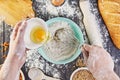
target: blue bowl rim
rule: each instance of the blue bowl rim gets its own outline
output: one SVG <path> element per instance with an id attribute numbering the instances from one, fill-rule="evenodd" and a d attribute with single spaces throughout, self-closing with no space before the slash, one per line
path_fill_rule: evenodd
<path id="1" fill-rule="evenodd" d="M 59 61 L 54 61 L 52 60 L 47 56 L 41 46 L 39 49 L 38 47 L 38 53 L 46 60 L 52 63 L 57 64 L 66 64 L 71 62 L 75 60 L 81 53 L 81 51 L 79 47 L 75 54 L 71 57 L 67 59 Z M 49 25 L 54 22 L 58 21 L 62 21 L 60 20 L 65 21 L 73 25 L 74 25 L 74 27 L 78 29 L 79 32 L 76 33 L 80 33 L 79 34 L 81 38 L 81 41 L 80 41 L 82 45 L 84 42 L 84 40 L 82 32 L 80 28 L 76 23 L 71 20 L 67 18 L 61 17 L 55 17 L 57 18 L 48 19 L 50 20 L 46 21 L 47 25 Z"/>

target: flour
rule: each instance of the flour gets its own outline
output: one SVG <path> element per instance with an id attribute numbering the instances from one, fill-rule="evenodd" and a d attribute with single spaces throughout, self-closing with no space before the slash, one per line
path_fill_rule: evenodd
<path id="1" fill-rule="evenodd" d="M 37 17 L 41 18 L 45 20 L 49 20 L 50 19 L 58 16 L 63 17 L 63 16 L 72 20 L 77 24 L 79 25 L 83 33 L 85 40 L 85 42 L 88 42 L 88 37 L 87 39 L 86 34 L 83 23 L 82 22 L 82 15 L 79 9 L 78 3 L 76 1 L 72 0 L 65 0 L 65 3 L 62 5 L 58 7 L 54 7 L 51 3 L 51 0 L 33 0 L 33 8 L 35 12 L 36 16 Z M 68 63 L 70 64 L 63 65 L 59 65 L 53 64 L 47 61 L 41 56 L 40 55 L 37 51 L 38 50 L 30 50 L 27 55 L 27 57 L 25 67 L 27 68 L 26 70 L 27 72 L 30 68 L 35 67 L 40 68 L 43 72 L 49 76 L 59 78 L 63 80 L 69 80 L 71 74 L 73 70 L 74 69 L 72 69 L 74 65 L 73 66 L 74 62 Z"/>
<path id="2" fill-rule="evenodd" d="M 29 71 L 29 69 L 34 67 L 37 68 L 41 69 L 44 73 L 50 73 L 52 73 L 47 75 L 51 75 L 56 78 L 60 78 L 61 75 L 60 72 L 57 70 L 58 69 L 53 67 L 56 66 L 55 64 L 51 66 L 50 64 L 46 63 L 46 61 L 42 58 L 38 52 L 38 50 L 36 49 L 34 50 L 29 50 L 27 53 L 27 57 L 25 66 Z M 60 66 L 59 64 L 58 67 Z M 51 71 L 52 71 L 53 72 L 51 72 Z"/>
<path id="3" fill-rule="evenodd" d="M 97 23 L 95 18 L 96 18 L 94 14 L 91 13 L 90 9 L 90 5 L 89 1 L 83 1 L 85 2 L 80 2 L 80 7 L 84 15 L 83 21 L 85 26 L 86 31 L 91 44 L 93 45 L 97 45 L 103 47 L 102 41 L 103 43 L 102 38 L 100 32 L 98 28 L 99 25 Z"/>
<path id="4" fill-rule="evenodd" d="M 64 16 L 66 14 L 67 16 L 71 16 L 76 13 L 73 12 L 76 12 L 76 7 L 72 6 L 71 6 L 68 4 L 69 0 L 65 0 L 64 4 L 60 6 L 56 7 L 55 6 L 51 4 L 51 0 L 45 0 L 47 1 L 41 0 L 35 0 L 40 3 L 45 3 L 38 6 L 42 11 L 41 10 L 41 14 L 50 14 L 56 16 L 63 14 Z M 76 3 L 71 3 L 74 4 Z"/>
<path id="5" fill-rule="evenodd" d="M 83 33 L 84 37 L 86 43 L 88 43 L 88 39 L 86 35 L 85 29 L 82 21 L 83 16 L 80 10 L 77 2 L 79 0 L 65 0 L 65 2 L 62 6 L 56 7 L 53 6 L 50 1 L 52 0 L 33 0 L 33 8 L 36 14 L 36 17 L 39 17 L 45 20 L 48 20 L 55 17 L 60 16 L 62 17 L 63 16 L 72 20 L 79 25 Z M 41 57 L 37 51 L 38 50 L 30 50 L 27 55 L 26 65 L 25 63 L 26 69 L 27 67 L 29 71 L 29 68 L 33 67 L 37 67 L 41 69 L 42 69 L 43 72 L 48 75 L 52 77 L 61 78 L 59 79 L 65 80 L 69 80 L 71 74 L 73 70 L 73 67 L 75 62 L 72 62 L 68 64 L 64 65 L 59 65 L 53 64 L 47 61 Z M 116 49 L 112 43 L 107 30 L 105 25 L 103 21 L 101 16 L 100 15 L 98 10 L 97 3 L 99 1 L 95 0 L 89 0 L 91 4 L 91 11 L 96 17 L 95 19 L 98 25 L 98 30 L 101 32 L 103 41 L 103 45 L 105 49 L 113 55 L 117 54 L 115 55 L 117 56 L 113 56 L 113 61 L 114 59 L 116 66 L 115 64 L 116 73 L 119 73 L 120 71 L 119 65 L 120 61 L 119 56 L 120 58 L 120 51 Z M 118 57 L 117 55 L 118 53 Z M 66 5 L 68 6 L 65 6 Z"/>
<path id="6" fill-rule="evenodd" d="M 79 45 L 79 41 L 77 40 L 73 31 L 70 26 L 67 22 L 59 21 L 60 22 L 56 22 L 50 25 L 49 24 L 50 39 L 51 40 L 47 41 L 47 43 L 43 46 L 43 50 L 44 50 L 46 55 L 52 60 L 55 61 L 59 61 L 67 59 L 74 55 L 77 50 Z"/>
<path id="7" fill-rule="evenodd" d="M 95 16 L 95 21 L 98 27 L 97 28 L 100 33 L 101 33 L 101 37 L 103 41 L 102 43 L 104 48 L 109 51 L 111 50 L 107 48 L 107 44 L 109 40 L 109 34 L 106 28 L 106 27 L 103 22 L 102 18 L 99 13 L 97 4 L 94 4 L 98 2 L 94 0 L 89 2 L 92 3 L 90 5 L 90 9 L 91 13 Z"/>

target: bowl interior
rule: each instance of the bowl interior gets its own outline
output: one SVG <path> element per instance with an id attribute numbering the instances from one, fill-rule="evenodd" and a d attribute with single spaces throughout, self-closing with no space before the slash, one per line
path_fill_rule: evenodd
<path id="1" fill-rule="evenodd" d="M 71 74 L 70 79 L 71 80 L 72 80 L 73 77 L 75 73 L 81 70 L 88 70 L 88 68 L 86 67 L 82 67 L 77 69 Z"/>
<path id="2" fill-rule="evenodd" d="M 74 31 L 75 37 L 79 40 L 80 44 L 80 45 L 84 43 L 84 40 L 82 32 L 78 25 L 71 20 L 66 18 L 59 17 L 51 19 L 46 22 L 49 28 L 49 25 L 55 22 L 62 21 L 67 22 L 70 26 L 73 31 Z M 74 60 L 80 55 L 81 51 L 79 48 L 77 50 L 75 54 L 71 57 L 67 59 L 59 61 L 54 61 L 49 58 L 46 54 L 42 48 L 41 46 L 38 50 L 39 54 L 43 56 L 41 57 L 44 57 L 47 61 L 57 64 L 65 64 L 73 61 Z"/>
<path id="3" fill-rule="evenodd" d="M 31 30 L 36 26 L 41 27 L 45 30 L 46 34 L 47 37 L 48 35 L 48 29 L 47 25 L 44 20 L 43 20 L 39 18 L 32 18 L 28 20 L 27 21 L 27 25 L 24 37 L 25 44 L 26 48 L 31 49 L 35 49 L 41 46 L 46 42 L 47 38 L 46 36 L 46 40 L 45 40 L 39 44 L 32 43 L 34 42 L 32 40 L 31 42 L 30 36 Z"/>

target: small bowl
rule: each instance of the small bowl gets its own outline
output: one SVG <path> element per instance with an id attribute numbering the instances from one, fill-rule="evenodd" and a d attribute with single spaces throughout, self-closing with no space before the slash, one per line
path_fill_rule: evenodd
<path id="1" fill-rule="evenodd" d="M 48 28 L 46 23 L 43 19 L 37 18 L 32 18 L 28 20 L 27 21 L 27 25 L 24 37 L 24 40 L 26 48 L 31 49 L 35 49 L 40 47 L 46 42 L 48 34 Z M 46 40 L 45 40 L 41 43 L 40 44 L 36 44 L 31 41 L 30 36 L 31 31 L 35 26 L 39 26 L 43 28 L 45 30 L 46 34 Z"/>
<path id="2" fill-rule="evenodd" d="M 84 40 L 82 32 L 80 28 L 76 23 L 69 19 L 61 17 L 59 17 L 51 19 L 46 22 L 49 28 L 49 25 L 53 24 L 55 22 L 63 21 L 68 23 L 69 24 L 71 28 L 74 32 L 75 37 L 77 38 L 80 43 L 81 46 L 84 42 Z M 81 51 L 79 47 L 78 48 L 74 55 L 67 59 L 59 61 L 54 61 L 49 58 L 46 54 L 44 50 L 43 48 L 42 50 L 42 47 L 38 49 L 39 54 L 43 56 L 42 57 L 46 59 L 48 61 L 55 64 L 65 64 L 73 61 L 80 55 Z"/>
<path id="3" fill-rule="evenodd" d="M 75 74 L 76 73 L 81 70 L 88 70 L 88 68 L 86 67 L 83 67 L 76 69 L 72 74 L 70 77 L 70 80 L 74 80 L 72 79 Z"/>

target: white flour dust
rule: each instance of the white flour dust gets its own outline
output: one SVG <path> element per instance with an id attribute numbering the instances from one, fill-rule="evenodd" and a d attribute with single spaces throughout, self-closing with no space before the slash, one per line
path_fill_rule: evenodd
<path id="1" fill-rule="evenodd" d="M 61 77 L 59 76 L 61 76 L 59 71 L 55 68 L 53 67 L 56 65 L 52 65 L 52 66 L 45 61 L 40 55 L 37 50 L 37 49 L 33 50 L 29 50 L 27 53 L 27 57 L 25 66 L 29 71 L 29 69 L 34 67 L 37 68 L 41 69 L 43 72 L 49 75 L 52 75 L 52 77 L 59 78 Z M 59 64 L 58 67 L 60 66 Z"/>
<path id="2" fill-rule="evenodd" d="M 72 16 L 74 13 L 76 9 L 76 7 L 71 7 L 68 3 L 69 0 L 65 0 L 64 4 L 62 6 L 56 7 L 55 6 L 51 4 L 51 0 L 45 0 L 47 1 L 41 0 L 35 0 L 40 3 L 44 3 L 44 4 L 42 7 L 40 4 L 39 8 L 41 8 L 42 12 L 42 13 L 46 13 L 56 16 L 60 14 L 67 14 L 67 16 Z"/>
<path id="3" fill-rule="evenodd" d="M 69 24 L 67 22 L 59 21 L 60 22 L 56 22 L 50 25 L 49 26 L 49 31 L 51 35 L 50 34 L 50 39 L 43 47 L 44 50 L 46 55 L 52 60 L 55 61 L 59 61 L 67 59 L 74 55 L 78 48 L 79 44 L 79 42 L 75 36 L 74 32 L 71 28 Z"/>

